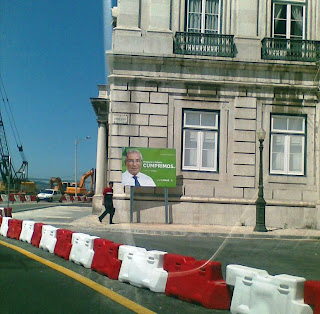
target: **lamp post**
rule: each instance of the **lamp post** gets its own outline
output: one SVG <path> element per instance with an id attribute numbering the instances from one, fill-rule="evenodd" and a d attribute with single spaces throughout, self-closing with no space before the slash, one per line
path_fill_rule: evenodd
<path id="1" fill-rule="evenodd" d="M 8 164 L 9 168 L 9 172 L 7 177 L 8 183 L 8 194 L 7 207 L 7 211 L 9 211 L 10 201 L 10 185 L 11 169 L 11 157 L 10 155 L 8 160 L 9 162 Z M 5 212 L 4 215 L 6 216 Z"/>
<path id="2" fill-rule="evenodd" d="M 80 141 L 87 140 L 91 138 L 91 136 L 86 136 L 86 137 L 78 139 L 75 140 L 75 199 L 77 199 L 77 186 L 78 188 L 77 183 L 77 148 L 78 144 Z"/>
<path id="3" fill-rule="evenodd" d="M 254 230 L 254 231 L 261 232 L 267 232 L 267 230 L 265 224 L 265 207 L 266 203 L 264 198 L 263 185 L 263 143 L 265 138 L 266 132 L 261 128 L 257 133 L 258 139 L 260 143 L 259 148 L 260 153 L 259 172 L 259 184 L 258 197 L 255 204 L 256 204 L 256 224 Z"/>

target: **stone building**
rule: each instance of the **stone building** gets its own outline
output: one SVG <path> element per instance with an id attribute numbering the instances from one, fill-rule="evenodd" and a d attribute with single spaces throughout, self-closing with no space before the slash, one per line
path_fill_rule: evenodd
<path id="1" fill-rule="evenodd" d="M 295 227 L 320 228 L 319 125 L 319 104 L 320 4 L 318 0 L 125 0 L 118 0 L 117 8 L 113 8 L 114 24 L 111 50 L 106 52 L 109 70 L 108 86 L 99 86 L 99 96 L 90 100 L 98 118 L 97 185 L 93 205 L 93 213 L 100 211 L 103 188 L 107 179 L 114 182 L 114 202 L 117 209 L 115 221 L 129 222 L 130 188 L 121 186 L 121 147 L 176 148 L 177 186 L 169 189 L 169 219 L 171 223 L 237 225 L 255 226 L 255 203 L 258 192 L 259 164 L 259 143 L 256 132 L 262 128 L 266 131 L 263 154 L 264 195 L 266 202 L 266 227 Z M 134 188 L 134 222 L 165 223 L 163 188 Z"/>

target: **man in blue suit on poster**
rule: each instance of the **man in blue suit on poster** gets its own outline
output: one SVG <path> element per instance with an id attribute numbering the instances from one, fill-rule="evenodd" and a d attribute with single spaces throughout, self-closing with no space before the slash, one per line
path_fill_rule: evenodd
<path id="1" fill-rule="evenodd" d="M 126 171 L 122 173 L 122 184 L 124 185 L 135 186 L 156 187 L 156 185 L 152 178 L 149 176 L 140 172 L 142 164 L 142 156 L 139 150 L 135 149 L 130 149 L 126 152 L 125 159 L 125 164 L 127 169 Z"/>

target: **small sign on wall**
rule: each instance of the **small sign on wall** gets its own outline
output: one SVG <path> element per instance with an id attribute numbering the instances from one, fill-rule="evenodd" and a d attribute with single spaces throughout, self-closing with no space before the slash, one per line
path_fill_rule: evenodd
<path id="1" fill-rule="evenodd" d="M 113 123 L 116 124 L 129 124 L 129 115 L 127 114 L 113 114 Z"/>

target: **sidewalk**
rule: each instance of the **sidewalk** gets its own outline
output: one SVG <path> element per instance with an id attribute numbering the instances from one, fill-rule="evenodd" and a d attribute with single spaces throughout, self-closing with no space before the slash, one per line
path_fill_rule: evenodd
<path id="1" fill-rule="evenodd" d="M 231 237 L 267 239 L 274 239 L 275 238 L 296 240 L 294 239 L 320 240 L 320 230 L 310 229 L 289 229 L 271 228 L 267 226 L 268 232 L 255 232 L 253 226 L 232 226 L 210 225 L 195 225 L 147 223 L 119 223 L 115 219 L 115 224 L 109 225 L 109 215 L 106 216 L 102 223 L 99 222 L 98 215 L 91 215 L 92 210 L 91 207 L 79 207 L 74 204 L 70 206 L 63 206 L 59 205 L 51 207 L 25 211 L 21 212 L 13 213 L 14 218 L 25 220 L 34 220 L 62 228 L 68 228 L 74 231 L 85 230 L 93 230 L 101 232 L 106 232 L 110 231 L 142 234 L 188 236 L 223 237 Z"/>
<path id="2" fill-rule="evenodd" d="M 161 235 L 173 235 L 180 236 L 193 235 L 210 237 L 213 236 L 232 237 L 255 238 L 303 239 L 307 239 L 320 240 L 320 230 L 310 229 L 285 229 L 267 228 L 268 232 L 255 232 L 253 226 L 230 226 L 208 225 L 193 225 L 171 224 L 136 223 L 117 223 L 110 225 L 108 216 L 100 223 L 97 215 L 89 215 L 76 220 L 75 220 L 70 224 L 75 230 L 78 228 L 93 229 L 99 231 L 105 231 L 122 232 Z"/>

